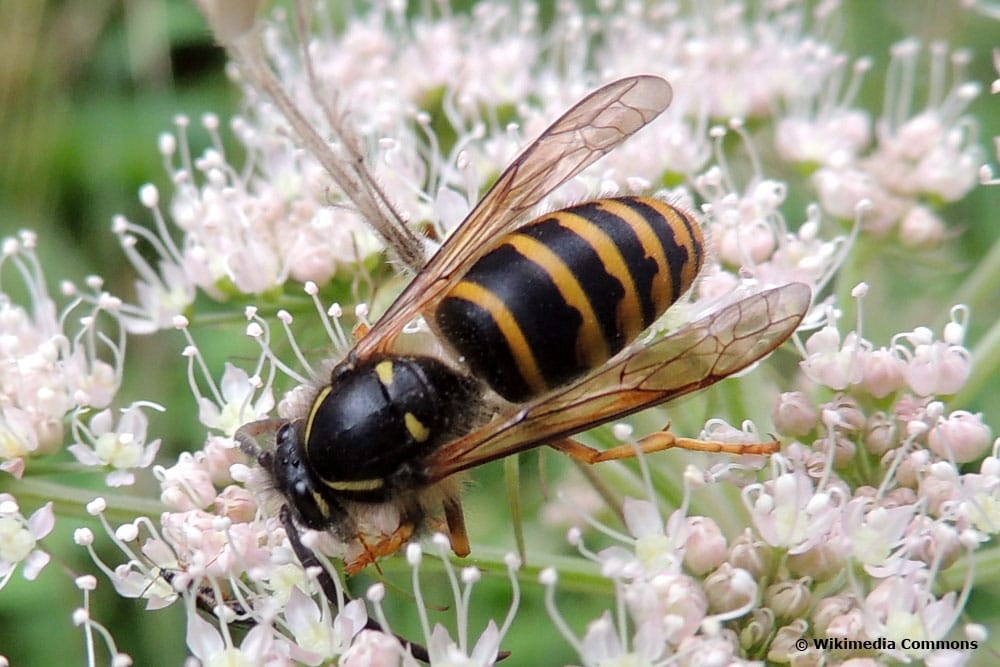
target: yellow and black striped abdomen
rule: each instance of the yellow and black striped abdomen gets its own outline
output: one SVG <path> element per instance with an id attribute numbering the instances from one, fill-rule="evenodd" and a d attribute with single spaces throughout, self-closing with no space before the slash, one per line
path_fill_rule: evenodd
<path id="1" fill-rule="evenodd" d="M 591 201 L 542 216 L 503 238 L 495 249 L 477 261 L 439 304 L 435 316 L 438 326 L 477 376 L 508 400 L 519 402 L 570 381 L 603 363 L 641 333 L 690 287 L 701 266 L 703 257 L 703 234 L 691 214 L 658 200 L 636 196 Z"/>

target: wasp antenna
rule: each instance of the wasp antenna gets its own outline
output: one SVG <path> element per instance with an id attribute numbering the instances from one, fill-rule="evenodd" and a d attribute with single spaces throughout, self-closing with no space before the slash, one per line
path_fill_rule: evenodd
<path id="1" fill-rule="evenodd" d="M 273 434 L 282 426 L 289 422 L 284 419 L 263 419 L 245 424 L 239 428 L 233 436 L 242 452 L 260 462 L 270 457 L 269 453 L 264 451 L 257 442 L 258 437 L 265 434 Z"/>

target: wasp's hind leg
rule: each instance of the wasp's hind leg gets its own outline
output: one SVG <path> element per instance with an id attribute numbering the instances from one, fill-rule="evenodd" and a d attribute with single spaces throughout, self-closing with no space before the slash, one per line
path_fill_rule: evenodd
<path id="1" fill-rule="evenodd" d="M 669 423 L 663 430 L 645 437 L 632 444 L 624 444 L 605 450 L 599 450 L 583 444 L 572 438 L 564 438 L 551 442 L 549 446 L 579 461 L 589 464 L 635 457 L 638 451 L 647 454 L 661 451 L 672 448 L 677 448 L 714 453 L 745 454 L 763 455 L 775 453 L 780 450 L 780 442 L 776 441 L 758 443 L 738 444 L 709 441 L 680 437 L 669 431 Z"/>
<path id="2" fill-rule="evenodd" d="M 471 550 L 462 506 L 460 498 L 456 495 L 444 500 L 442 504 L 447 524 L 449 538 L 452 551 L 458 556 L 463 557 L 468 556 Z"/>

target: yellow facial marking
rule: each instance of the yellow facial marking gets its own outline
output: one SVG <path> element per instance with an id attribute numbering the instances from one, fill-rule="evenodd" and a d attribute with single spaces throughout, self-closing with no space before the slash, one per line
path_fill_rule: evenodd
<path id="1" fill-rule="evenodd" d="M 430 430 L 411 413 L 407 412 L 404 417 L 405 426 L 412 437 L 418 442 L 425 442 L 430 436 Z"/>
<path id="2" fill-rule="evenodd" d="M 329 506 L 320 494 L 314 491 L 312 493 L 313 499 L 317 507 L 320 511 L 322 515 L 325 519 L 329 519 L 330 515 Z"/>
<path id="3" fill-rule="evenodd" d="M 385 386 L 389 386 L 393 383 L 394 377 L 394 371 L 393 362 L 390 360 L 386 360 L 379 363 L 375 366 L 375 370 L 380 382 Z"/>

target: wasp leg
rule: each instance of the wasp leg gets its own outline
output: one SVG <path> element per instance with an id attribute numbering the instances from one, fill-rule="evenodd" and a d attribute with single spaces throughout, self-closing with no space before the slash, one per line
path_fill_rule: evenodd
<path id="1" fill-rule="evenodd" d="M 283 505 L 280 511 L 280 519 L 293 550 L 304 569 L 314 568 L 317 573 L 317 581 L 324 594 L 330 602 L 334 602 L 340 597 L 346 603 L 352 601 L 345 592 L 339 593 L 337 587 L 328 571 L 320 563 L 311 550 L 302 543 L 297 527 L 294 523 L 290 509 L 287 505 Z M 429 663 L 430 659 L 427 649 L 421 645 L 394 634 L 396 638 L 411 655 L 418 660 Z M 366 623 L 366 629 L 382 632 L 384 631 L 378 622 L 369 617 Z"/>
<path id="2" fill-rule="evenodd" d="M 452 551 L 460 557 L 468 556 L 471 550 L 465 523 L 464 514 L 460 498 L 454 496 L 446 499 L 443 503 L 443 507 L 447 524 L 449 537 Z"/>
<path id="3" fill-rule="evenodd" d="M 635 457 L 638 450 L 645 454 L 657 452 L 676 447 L 690 450 L 717 453 L 766 455 L 780 451 L 780 442 L 776 441 L 760 443 L 737 444 L 708 441 L 680 437 L 665 429 L 645 437 L 633 444 L 623 444 L 607 450 L 599 450 L 583 444 L 571 438 L 564 438 L 551 442 L 549 446 L 579 461 L 590 464 Z"/>
<path id="4" fill-rule="evenodd" d="M 366 567 L 376 562 L 379 558 L 393 554 L 399 551 L 402 547 L 413 535 L 415 531 L 415 525 L 411 522 L 403 522 L 391 533 L 382 537 L 373 545 L 363 541 L 364 552 L 354 560 L 345 564 L 345 570 L 349 575 L 357 574 Z"/>

